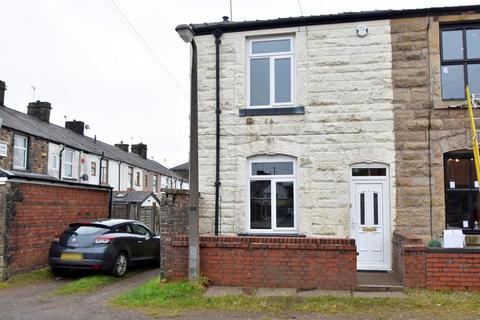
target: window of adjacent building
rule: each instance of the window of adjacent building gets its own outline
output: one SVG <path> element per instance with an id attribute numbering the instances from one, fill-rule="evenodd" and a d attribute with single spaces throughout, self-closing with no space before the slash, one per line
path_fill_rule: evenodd
<path id="1" fill-rule="evenodd" d="M 153 191 L 156 193 L 158 192 L 158 186 L 157 188 L 158 182 L 158 177 L 157 175 L 153 175 L 152 180 Z"/>
<path id="2" fill-rule="evenodd" d="M 261 156 L 252 158 L 248 162 L 248 194 L 249 210 L 248 214 L 249 228 L 252 231 L 294 231 L 296 227 L 296 211 L 295 207 L 296 197 L 296 176 L 295 161 L 293 158 L 284 156 Z"/>
<path id="3" fill-rule="evenodd" d="M 464 222 L 468 225 L 467 229 L 473 229 L 476 220 L 480 222 L 480 207 L 478 183 L 476 175 L 472 151 L 458 151 L 446 153 L 444 157 L 445 173 L 445 198 L 446 220 L 447 228 L 464 228 Z"/>
<path id="4" fill-rule="evenodd" d="M 133 187 L 133 167 L 128 167 L 128 174 L 129 188 L 132 189 Z"/>
<path id="5" fill-rule="evenodd" d="M 140 186 L 140 181 L 141 175 L 140 177 L 140 172 L 137 172 L 136 175 L 136 186 Z"/>
<path id="6" fill-rule="evenodd" d="M 51 159 L 52 163 L 51 167 L 52 169 L 57 170 L 59 166 L 59 156 L 56 154 L 52 154 L 52 158 Z"/>
<path id="7" fill-rule="evenodd" d="M 100 167 L 101 173 L 100 172 L 101 177 L 101 184 L 108 184 L 108 160 L 104 159 L 102 159 L 101 162 L 101 169 Z"/>
<path id="8" fill-rule="evenodd" d="M 247 42 L 248 52 L 248 82 L 247 86 L 248 98 L 248 106 L 253 107 L 285 106 L 293 104 L 294 89 L 294 66 L 293 43 L 293 37 L 277 37 L 273 38 L 252 39 Z"/>
<path id="9" fill-rule="evenodd" d="M 71 150 L 65 150 L 64 153 L 64 176 L 69 178 L 73 177 L 73 164 L 74 152 Z"/>
<path id="10" fill-rule="evenodd" d="M 480 96 L 480 25 L 458 26 L 444 26 L 441 31 L 441 76 L 442 98 L 445 100 L 465 100 L 465 84 L 469 86 L 470 92 Z"/>
<path id="11" fill-rule="evenodd" d="M 16 169 L 26 170 L 27 169 L 28 147 L 28 138 L 24 136 L 18 135 L 14 135 L 14 151 L 13 168 Z"/>
<path id="12" fill-rule="evenodd" d="M 91 176 L 96 176 L 97 168 L 97 163 L 95 162 L 91 162 L 91 173 L 90 171 Z"/>

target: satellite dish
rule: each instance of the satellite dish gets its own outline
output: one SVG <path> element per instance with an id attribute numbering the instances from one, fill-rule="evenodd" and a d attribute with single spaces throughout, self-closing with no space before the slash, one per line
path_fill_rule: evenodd
<path id="1" fill-rule="evenodd" d="M 91 129 L 90 128 L 90 127 L 87 123 L 85 126 L 86 131 L 87 130 Z"/>
<path id="2" fill-rule="evenodd" d="M 87 181 L 89 178 L 90 177 L 86 174 L 83 174 L 81 177 L 81 178 L 83 181 Z"/>

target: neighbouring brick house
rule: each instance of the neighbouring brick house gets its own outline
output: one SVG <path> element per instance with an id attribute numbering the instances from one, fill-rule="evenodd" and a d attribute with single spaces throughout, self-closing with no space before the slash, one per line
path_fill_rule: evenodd
<path id="1" fill-rule="evenodd" d="M 440 238 L 444 229 L 465 227 L 465 232 L 472 233 L 479 216 L 478 182 L 472 169 L 472 155 L 466 109 L 458 107 L 465 100 L 464 85 L 468 83 L 473 93 L 480 94 L 480 6 L 393 10 L 253 21 L 191 24 L 198 50 L 200 233 L 205 236 L 217 233 L 220 237 L 204 237 L 201 247 L 201 258 L 210 260 L 212 247 L 229 261 L 244 266 L 237 271 L 261 286 L 258 276 L 268 278 L 263 285 L 292 286 L 283 278 L 289 275 L 282 265 L 299 273 L 296 284 L 303 287 L 310 275 L 287 248 L 297 250 L 308 248 L 311 259 L 321 266 L 324 240 L 339 258 L 330 268 L 316 268 L 317 275 L 327 271 L 331 278 L 345 286 L 344 277 L 349 277 L 352 287 L 356 281 L 349 275 L 356 270 L 393 270 L 394 263 L 408 286 L 448 287 L 427 275 L 443 267 L 428 264 L 429 256 L 438 255 L 449 261 L 469 255 L 469 276 L 449 287 L 465 288 L 467 279 L 479 281 L 480 249 L 457 252 L 432 252 L 422 246 L 427 240 Z M 210 270 L 209 261 L 202 261 L 201 271 L 216 278 L 217 283 L 243 284 L 225 275 L 232 269 Z M 270 253 L 255 252 L 255 248 L 277 251 L 272 254 L 285 264 L 256 271 L 255 259 L 269 260 Z M 252 254 L 227 256 L 233 247 L 252 249 Z M 351 244 L 345 238 L 354 240 L 358 257 L 348 255 Z M 172 247 L 183 248 L 185 239 L 177 238 Z M 420 257 L 416 266 L 408 252 Z M 403 245 L 414 246 L 415 250 L 405 251 Z M 213 139 L 218 133 L 221 141 L 218 146 Z M 290 243 L 279 236 L 293 237 Z M 411 280 L 414 274 L 420 274 L 421 279 Z M 399 240 L 392 244 L 394 233 Z M 272 282 L 271 273 L 278 275 Z"/>

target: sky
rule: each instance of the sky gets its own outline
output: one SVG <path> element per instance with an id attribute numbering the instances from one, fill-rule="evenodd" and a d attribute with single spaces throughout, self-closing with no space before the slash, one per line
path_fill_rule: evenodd
<path id="1" fill-rule="evenodd" d="M 89 127 L 85 134 L 108 143 L 144 143 L 148 145 L 148 156 L 169 167 L 188 161 L 189 133 L 189 89 L 190 47 L 181 40 L 174 30 L 177 24 L 221 21 L 222 16 L 230 16 L 230 0 L 0 0 L 0 79 L 7 83 L 5 106 L 24 112 L 29 102 L 39 100 L 52 103 L 51 122 L 63 126 L 66 119 L 84 121 Z M 330 1 L 310 0 L 232 0 L 233 21 L 256 20 L 305 15 L 314 15 L 356 11 L 466 5 L 478 4 L 478 1 L 433 0 L 371 1 L 345 0 Z"/>

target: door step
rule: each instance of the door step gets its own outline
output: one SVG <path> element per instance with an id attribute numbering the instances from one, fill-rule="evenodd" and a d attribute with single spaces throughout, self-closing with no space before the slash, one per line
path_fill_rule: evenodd
<path id="1" fill-rule="evenodd" d="M 400 285 L 384 285 L 378 284 L 380 285 L 358 285 L 354 287 L 353 291 L 358 292 L 404 292 L 404 286 Z"/>

